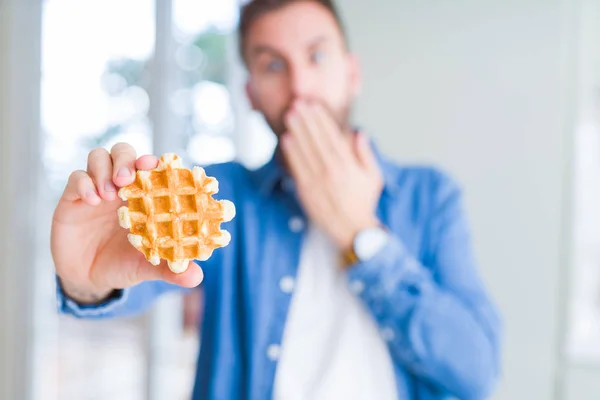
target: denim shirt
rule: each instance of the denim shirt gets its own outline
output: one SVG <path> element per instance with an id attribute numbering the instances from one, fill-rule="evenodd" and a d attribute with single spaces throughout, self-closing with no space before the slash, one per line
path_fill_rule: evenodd
<path id="1" fill-rule="evenodd" d="M 501 318 L 479 275 L 461 200 L 461 191 L 453 180 L 435 168 L 415 166 L 397 166 L 375 150 L 384 179 L 384 188 L 378 204 L 377 215 L 391 233 L 391 239 L 375 256 L 350 268 L 347 273 L 349 287 L 362 300 L 377 324 L 391 354 L 400 399 L 484 399 L 494 389 L 499 378 L 501 361 Z M 211 258 L 203 263 L 205 305 L 193 399 L 239 399 L 262 400 L 271 398 L 279 352 L 292 293 L 287 285 L 296 275 L 307 220 L 295 196 L 293 185 L 280 166 L 276 156 L 258 170 L 249 170 L 236 163 L 225 163 L 206 167 L 206 173 L 219 179 L 219 192 L 214 198 L 232 200 L 236 206 L 237 217 L 221 226 L 231 233 L 232 240 L 227 247 L 215 250 Z M 65 296 L 59 284 L 57 290 L 59 311 L 80 318 L 104 318 L 134 315 L 145 311 L 160 294 L 182 288 L 153 280 L 119 291 L 103 304 L 82 307 Z"/>

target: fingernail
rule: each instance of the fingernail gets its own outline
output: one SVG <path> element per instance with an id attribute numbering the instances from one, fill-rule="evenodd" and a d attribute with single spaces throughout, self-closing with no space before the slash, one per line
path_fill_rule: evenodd
<path id="1" fill-rule="evenodd" d="M 127 168 L 122 168 L 118 170 L 118 172 L 117 176 L 120 177 L 127 177 L 131 176 L 131 173 L 129 169 Z"/>
<path id="2" fill-rule="evenodd" d="M 85 193 L 85 197 L 91 200 L 95 200 L 99 198 L 94 190 L 89 190 Z"/>
<path id="3" fill-rule="evenodd" d="M 114 192 L 116 191 L 116 187 L 110 182 L 106 182 L 104 185 L 104 190 L 107 192 Z"/>

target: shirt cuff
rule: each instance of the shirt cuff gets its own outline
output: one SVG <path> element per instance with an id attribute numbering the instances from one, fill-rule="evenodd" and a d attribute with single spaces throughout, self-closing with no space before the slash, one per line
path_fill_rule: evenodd
<path id="1" fill-rule="evenodd" d="M 390 234 L 390 238 L 378 253 L 367 261 L 360 261 L 347 270 L 347 276 L 351 290 L 371 304 L 398 296 L 400 291 L 413 296 L 417 296 L 426 290 L 431 289 L 432 283 L 430 270 L 424 267 L 406 248 L 402 241 L 395 234 Z"/>
<path id="2" fill-rule="evenodd" d="M 83 305 L 68 297 L 64 291 L 59 278 L 56 276 L 57 309 L 59 313 L 71 315 L 78 318 L 100 318 L 106 316 L 120 306 L 126 303 L 130 289 L 120 289 L 116 290 L 106 299 L 99 304 Z"/>

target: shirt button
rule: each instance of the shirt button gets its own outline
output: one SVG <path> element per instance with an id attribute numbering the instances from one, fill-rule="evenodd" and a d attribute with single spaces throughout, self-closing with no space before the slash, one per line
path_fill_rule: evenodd
<path id="1" fill-rule="evenodd" d="M 363 282 L 359 280 L 355 280 L 350 282 L 350 291 L 354 294 L 358 295 L 362 293 L 363 292 L 365 287 Z"/>
<path id="2" fill-rule="evenodd" d="M 272 361 L 277 361 L 279 358 L 281 353 L 281 349 L 279 345 L 276 344 L 272 344 L 268 346 L 267 351 L 267 357 Z"/>
<path id="3" fill-rule="evenodd" d="M 295 216 L 290 219 L 288 223 L 289 227 L 290 230 L 295 233 L 298 233 L 304 229 L 305 224 L 302 218 L 297 216 Z"/>
<path id="4" fill-rule="evenodd" d="M 392 342 L 390 341 L 394 340 L 395 335 L 394 331 L 390 328 L 384 328 L 383 330 L 382 328 L 381 334 L 382 338 L 387 342 Z"/>
<path id="5" fill-rule="evenodd" d="M 289 294 L 293 292 L 295 285 L 295 279 L 291 276 L 285 276 L 279 281 L 279 286 L 282 292 L 285 293 Z"/>

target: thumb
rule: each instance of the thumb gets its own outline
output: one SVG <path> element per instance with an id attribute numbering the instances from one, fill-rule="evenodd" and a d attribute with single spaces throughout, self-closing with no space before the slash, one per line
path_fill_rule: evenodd
<path id="1" fill-rule="evenodd" d="M 161 280 L 167 283 L 184 287 L 191 288 L 200 284 L 204 277 L 203 272 L 199 265 L 192 261 L 190 261 L 187 269 L 181 273 L 175 273 L 171 271 L 167 265 L 166 261 L 162 260 L 160 264 L 156 266 L 151 264 L 144 259 L 138 269 L 137 279 L 142 282 L 145 281 Z"/>
<path id="2" fill-rule="evenodd" d="M 168 267 L 162 269 L 162 280 L 168 283 L 180 286 L 186 288 L 192 288 L 198 286 L 203 281 L 204 277 L 203 271 L 201 267 L 193 261 L 190 261 L 188 268 L 184 272 L 180 273 L 175 273 L 171 271 Z"/>

